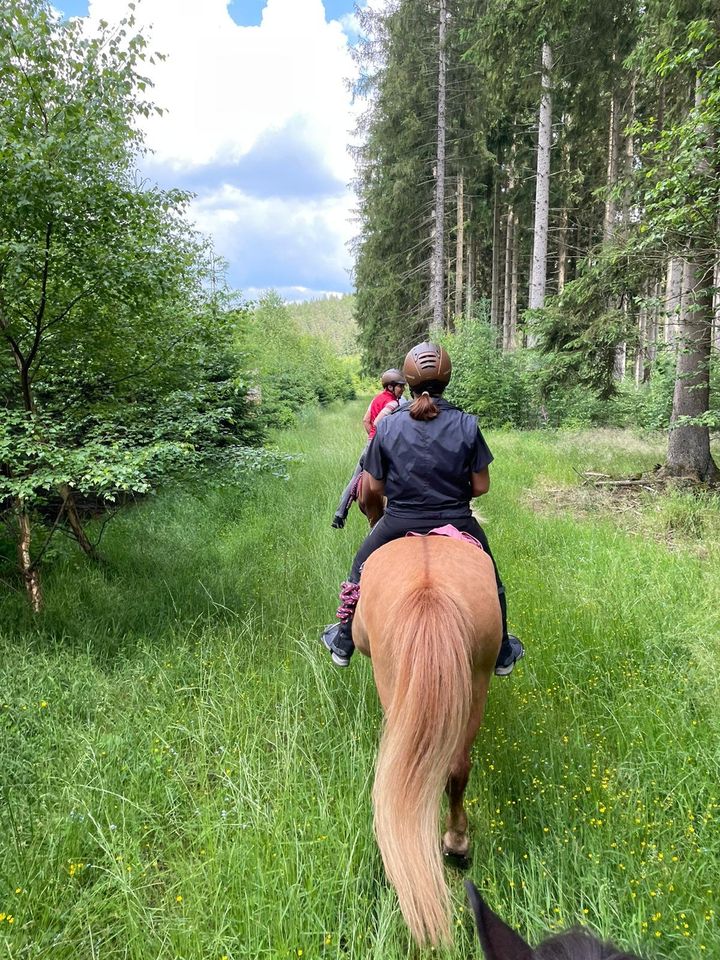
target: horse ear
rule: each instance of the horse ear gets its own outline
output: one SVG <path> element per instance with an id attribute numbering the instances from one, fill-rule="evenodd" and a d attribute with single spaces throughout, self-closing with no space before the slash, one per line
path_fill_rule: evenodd
<path id="1" fill-rule="evenodd" d="M 465 886 L 475 917 L 477 931 L 485 956 L 486 960 L 533 960 L 533 949 L 488 907 L 480 896 L 473 883 L 466 879 Z"/>

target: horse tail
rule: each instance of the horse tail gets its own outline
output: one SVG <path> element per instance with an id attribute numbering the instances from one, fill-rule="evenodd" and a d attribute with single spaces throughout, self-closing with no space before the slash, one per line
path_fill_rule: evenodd
<path id="1" fill-rule="evenodd" d="M 397 890 L 400 907 L 413 936 L 420 945 L 428 941 L 434 945 L 451 940 L 450 898 L 444 875 L 438 828 L 440 799 L 454 759 L 466 735 L 472 700 L 472 665 L 469 618 L 454 599 L 428 583 L 404 595 L 389 613 L 385 629 L 391 637 L 396 668 L 396 680 L 380 744 L 373 793 L 376 836 L 389 880 Z"/>

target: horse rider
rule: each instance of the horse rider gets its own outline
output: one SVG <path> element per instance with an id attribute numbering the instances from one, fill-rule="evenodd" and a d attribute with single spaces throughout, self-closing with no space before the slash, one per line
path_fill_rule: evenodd
<path id="1" fill-rule="evenodd" d="M 321 637 L 336 666 L 347 667 L 353 652 L 352 622 L 359 595 L 360 575 L 364 562 L 379 546 L 412 532 L 424 534 L 447 523 L 475 537 L 493 561 L 502 616 L 502 642 L 495 668 L 496 675 L 508 676 L 525 651 L 521 641 L 508 633 L 505 591 L 483 530 L 470 510 L 470 499 L 487 493 L 490 484 L 489 467 L 493 457 L 480 431 L 476 417 L 465 413 L 445 400 L 442 395 L 451 377 L 452 364 L 445 349 L 431 342 L 423 342 L 410 350 L 405 359 L 403 373 L 414 400 L 382 419 L 364 457 L 364 483 L 368 482 L 372 496 L 387 498 L 386 511 L 367 536 L 357 552 L 347 580 L 341 587 L 337 622 L 325 628 Z"/>
<path id="2" fill-rule="evenodd" d="M 378 423 L 388 414 L 394 412 L 399 406 L 406 384 L 403 374 L 397 368 L 391 368 L 383 373 L 381 379 L 382 391 L 375 396 L 368 407 L 363 420 L 363 425 L 368 436 L 368 440 L 350 480 L 343 493 L 333 519 L 331 526 L 338 529 L 344 527 L 350 507 L 356 496 L 357 481 L 363 470 L 364 459 L 369 445 L 375 435 Z"/>

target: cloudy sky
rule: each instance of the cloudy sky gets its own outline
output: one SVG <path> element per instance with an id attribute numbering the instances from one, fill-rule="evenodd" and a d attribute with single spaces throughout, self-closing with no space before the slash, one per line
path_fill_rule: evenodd
<path id="1" fill-rule="evenodd" d="M 191 213 L 199 229 L 213 237 L 216 251 L 229 262 L 229 285 L 251 297 L 270 287 L 292 300 L 350 291 L 351 258 L 347 245 L 356 229 L 352 221 L 353 197 L 347 185 L 354 173 L 347 148 L 357 112 L 344 81 L 354 73 L 349 48 L 355 38 L 352 0 L 136 0 L 138 26 L 149 36 L 150 48 L 166 54 L 166 61 L 146 69 L 155 85 L 152 99 L 167 112 L 147 122 L 147 143 L 153 153 L 143 164 L 143 172 L 164 186 L 180 186 L 196 193 Z M 127 0 L 55 0 L 54 5 L 66 15 L 117 22 L 127 11 Z"/>

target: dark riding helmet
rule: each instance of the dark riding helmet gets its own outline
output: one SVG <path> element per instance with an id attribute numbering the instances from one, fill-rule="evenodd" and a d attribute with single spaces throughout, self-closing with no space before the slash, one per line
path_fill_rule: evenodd
<path id="1" fill-rule="evenodd" d="M 411 390 L 417 392 L 424 387 L 431 386 L 441 393 L 451 379 L 452 364 L 449 356 L 444 348 L 432 342 L 423 342 L 412 348 L 406 356 L 403 367 L 405 378 Z"/>
<path id="2" fill-rule="evenodd" d="M 394 367 L 385 371 L 382 375 L 381 380 L 382 386 L 386 388 L 396 385 L 406 385 L 406 380 L 402 372 Z"/>

